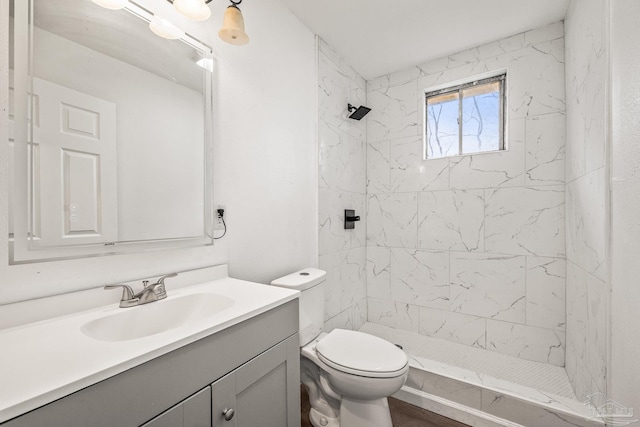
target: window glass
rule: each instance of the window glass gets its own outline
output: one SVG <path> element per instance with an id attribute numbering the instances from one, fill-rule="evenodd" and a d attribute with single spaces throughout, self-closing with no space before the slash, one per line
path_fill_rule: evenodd
<path id="1" fill-rule="evenodd" d="M 426 114 L 425 157 L 429 159 L 484 152 L 503 150 L 504 146 L 503 138 L 504 120 L 503 106 L 504 102 L 504 84 L 505 74 L 498 76 L 468 83 L 426 94 Z"/>

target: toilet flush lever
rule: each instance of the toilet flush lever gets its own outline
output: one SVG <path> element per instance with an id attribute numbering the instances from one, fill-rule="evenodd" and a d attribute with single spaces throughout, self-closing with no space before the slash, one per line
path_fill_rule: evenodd
<path id="1" fill-rule="evenodd" d="M 344 214 L 344 229 L 354 229 L 355 227 L 355 222 L 360 221 L 360 216 L 356 216 L 355 214 L 355 210 L 345 209 Z"/>

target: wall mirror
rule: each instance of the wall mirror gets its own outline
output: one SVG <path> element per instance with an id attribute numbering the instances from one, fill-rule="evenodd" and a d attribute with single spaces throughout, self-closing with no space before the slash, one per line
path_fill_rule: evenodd
<path id="1" fill-rule="evenodd" d="M 209 47 L 188 35 L 177 31 L 173 40 L 159 37 L 148 28 L 154 14 L 133 2 L 128 2 L 125 9 L 108 10 L 88 0 L 15 0 L 10 2 L 9 99 L 10 212 L 9 217 L 10 264 L 212 244 L 213 228 L 211 138 L 213 56 Z"/>

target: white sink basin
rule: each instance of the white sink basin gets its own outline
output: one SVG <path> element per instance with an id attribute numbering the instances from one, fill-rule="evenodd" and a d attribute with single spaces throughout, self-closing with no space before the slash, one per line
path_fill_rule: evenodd
<path id="1" fill-rule="evenodd" d="M 142 338 L 177 328 L 189 323 L 198 321 L 202 319 L 219 313 L 234 305 L 234 301 L 222 295 L 211 293 L 194 293 L 175 298 L 162 300 L 130 308 L 120 308 L 117 313 L 91 320 L 81 326 L 81 331 L 88 337 L 102 341 L 124 341 Z"/>

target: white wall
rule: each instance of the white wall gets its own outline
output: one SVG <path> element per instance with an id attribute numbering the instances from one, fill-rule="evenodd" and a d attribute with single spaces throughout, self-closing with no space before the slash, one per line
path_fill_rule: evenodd
<path id="1" fill-rule="evenodd" d="M 640 54 L 638 50 L 640 3 L 635 0 L 615 0 L 611 2 L 611 88 L 612 186 L 612 224 L 611 289 L 611 365 L 608 396 L 625 406 L 635 408 L 636 420 L 640 411 L 640 364 L 637 359 L 640 354 L 640 340 L 638 330 L 640 323 L 640 224 L 638 217 L 640 210 L 640 125 Z"/>
<path id="2" fill-rule="evenodd" d="M 368 321 L 527 359 L 563 366 L 565 338 L 565 274 L 564 203 L 565 109 L 563 23 L 559 22 L 409 68 L 367 82 L 367 101 L 372 109 L 367 122 L 367 255 Z M 507 69 L 507 151 L 429 160 L 423 160 L 422 149 L 424 91 L 429 88 Z"/>
<path id="3" fill-rule="evenodd" d="M 607 354 L 607 318 L 609 303 L 609 266 L 607 248 L 609 229 L 607 225 L 609 208 L 608 195 L 609 174 L 607 152 L 608 140 L 607 125 L 608 37 L 607 28 L 608 0 L 573 0 L 570 5 L 565 22 L 566 57 L 567 119 L 567 159 L 566 210 L 567 272 L 567 335 L 566 370 L 577 397 L 581 400 L 596 392 L 606 393 Z"/>
<path id="4" fill-rule="evenodd" d="M 175 21 L 196 37 L 213 46 L 218 58 L 215 101 L 214 196 L 217 204 L 226 204 L 229 230 L 227 236 L 212 247 L 159 251 L 146 253 L 8 266 L 7 222 L 8 202 L 6 183 L 8 163 L 6 142 L 0 145 L 0 304 L 34 298 L 160 274 L 172 271 L 228 262 L 232 277 L 267 282 L 292 270 L 317 264 L 317 152 L 315 138 L 316 106 L 315 45 L 314 36 L 277 0 L 265 0 L 241 5 L 251 43 L 243 48 L 226 45 L 216 37 L 227 3 L 212 2 L 213 18 L 205 23 L 192 23 L 178 17 Z M 0 37 L 0 81 L 7 82 L 7 0 L 0 0 L 2 21 Z M 7 141 L 7 89 L 4 84 L 0 89 L 0 140 Z M 166 17 L 175 15 L 169 3 L 152 0 L 138 2 L 150 10 L 163 12 Z"/>

